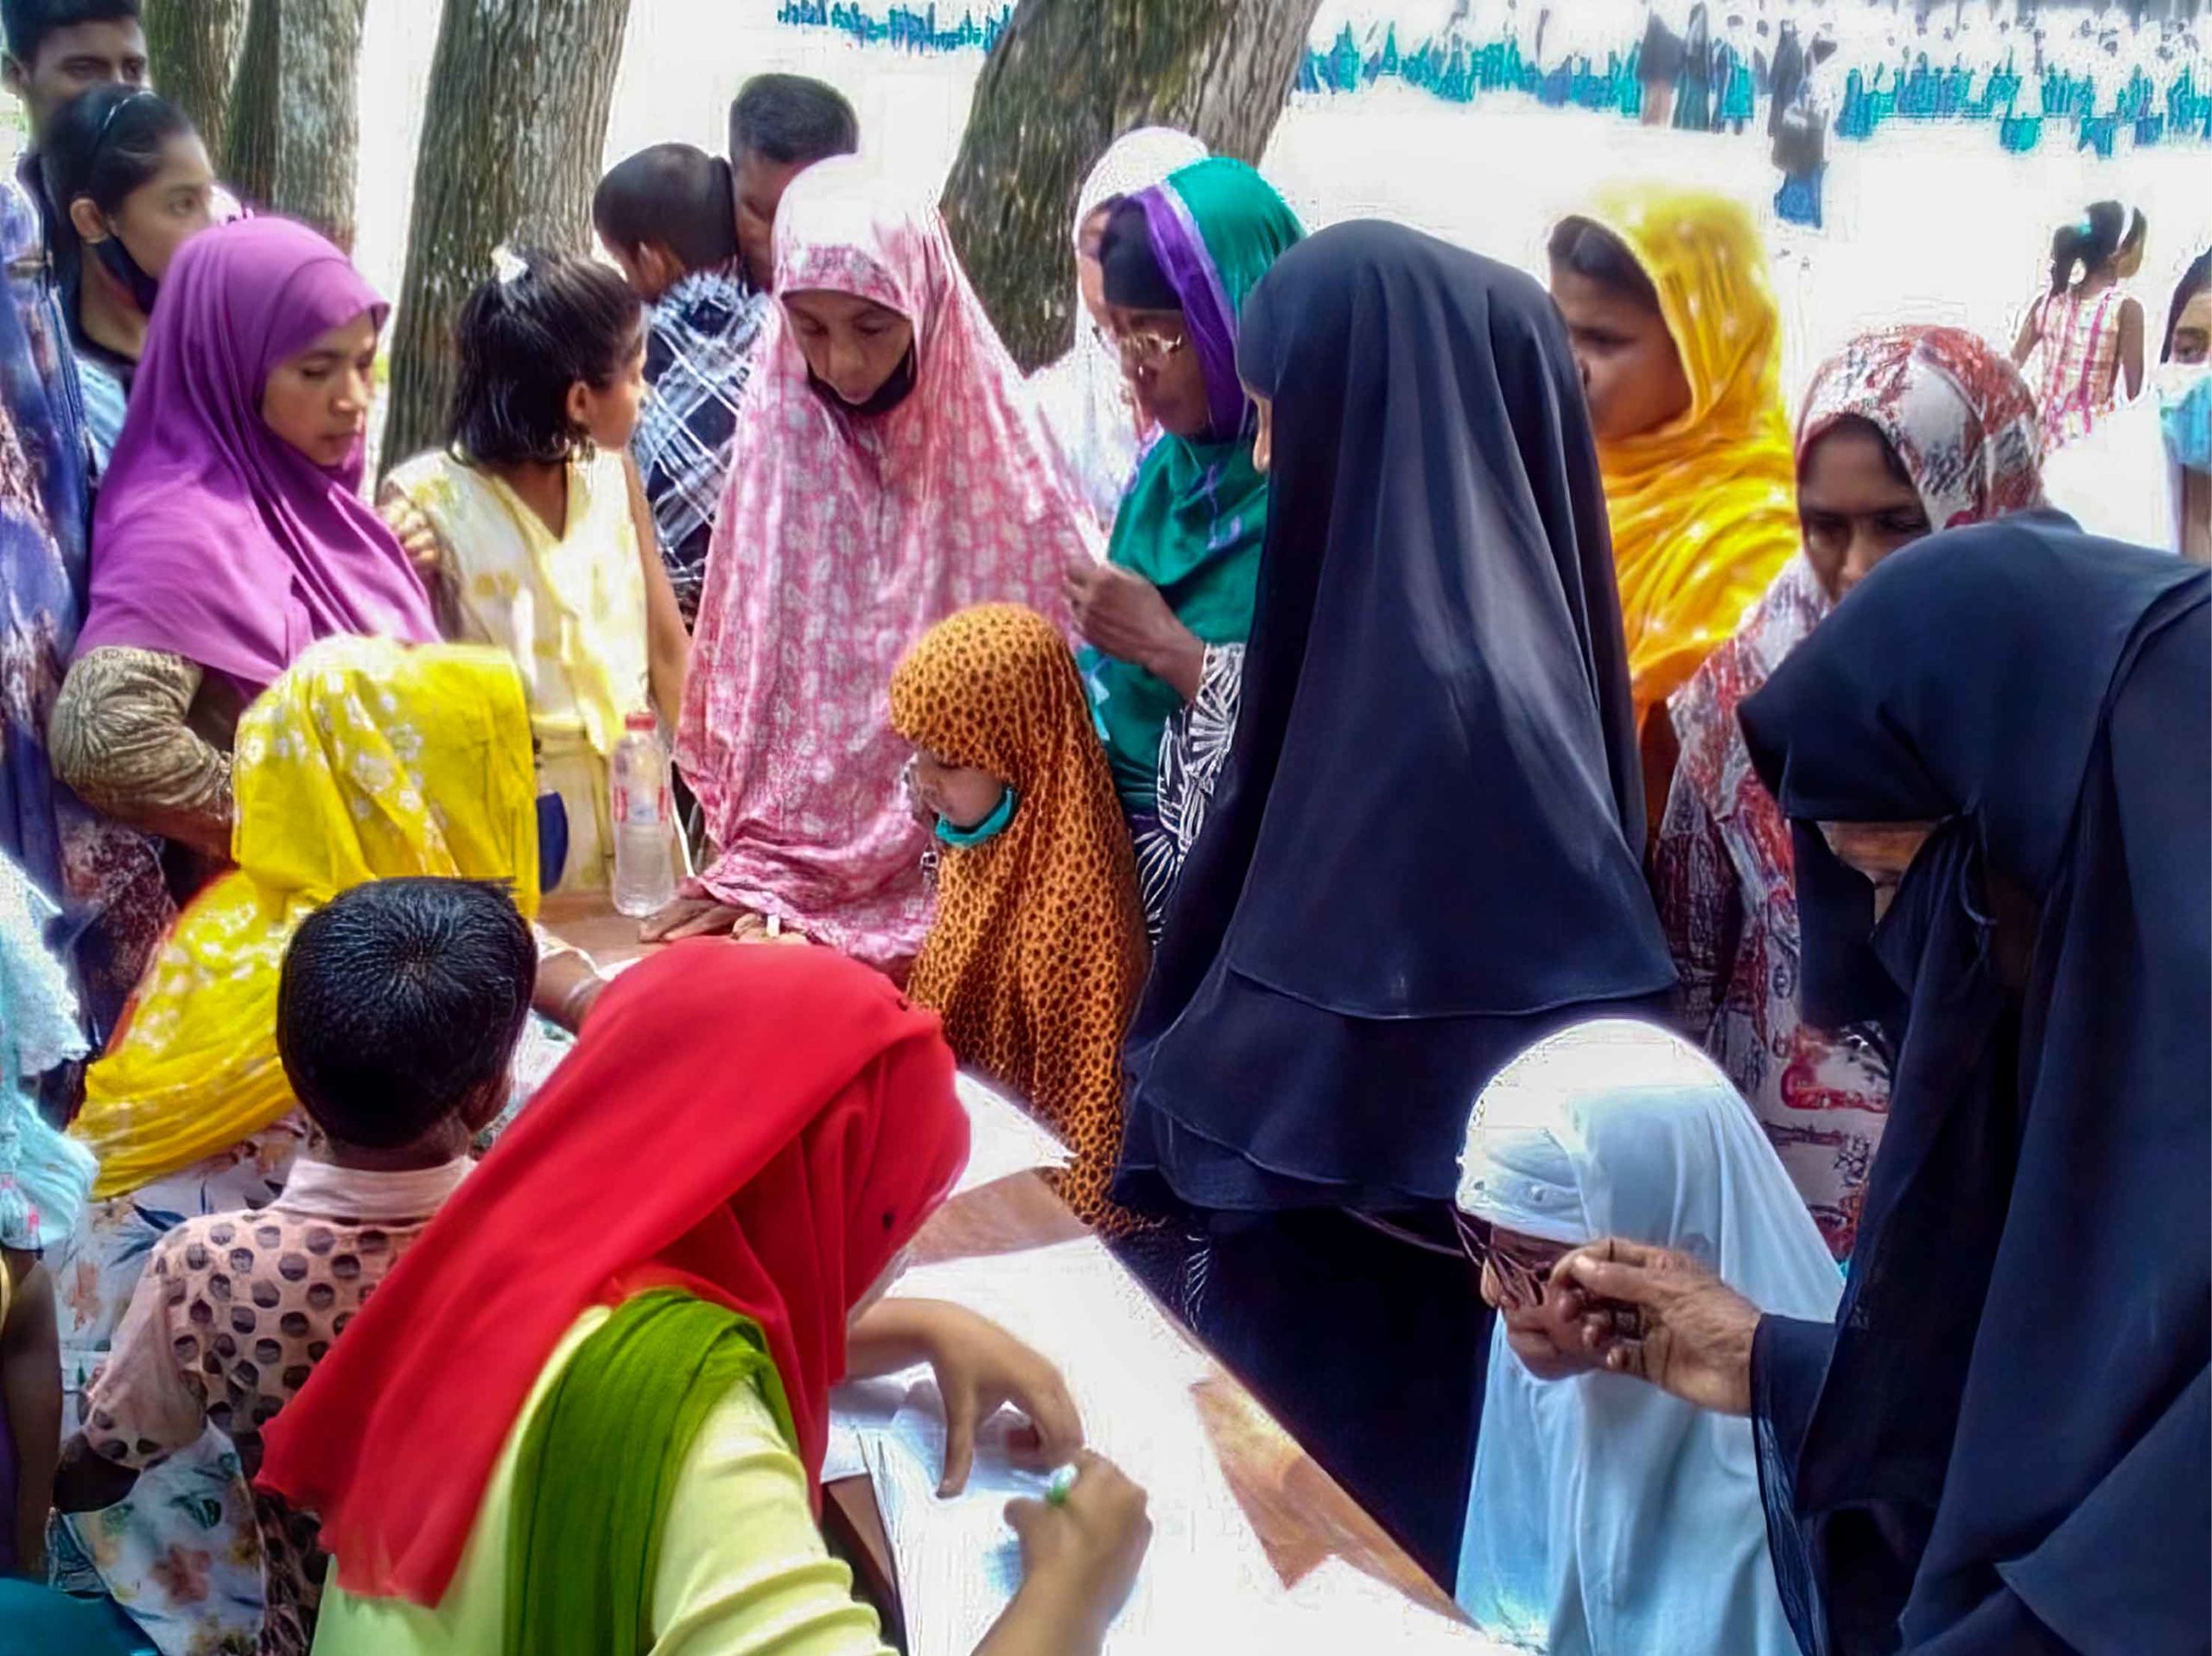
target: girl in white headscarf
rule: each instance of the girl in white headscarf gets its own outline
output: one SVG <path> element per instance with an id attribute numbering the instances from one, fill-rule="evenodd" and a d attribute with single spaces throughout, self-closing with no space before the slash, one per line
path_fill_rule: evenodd
<path id="1" fill-rule="evenodd" d="M 1757 1283 L 1756 1303 L 1808 1318 L 1832 1318 L 1842 1281 L 1819 1232 L 1748 1108 L 1712 1060 L 1669 1032 L 1634 1021 L 1586 1022 L 1548 1037 L 1513 1061 L 1483 1092 L 1468 1129 L 1457 1201 L 1468 1250 L 1483 1261 L 1484 1296 L 1498 1309 L 1456 1596 L 1477 1625 L 1495 1636 L 1559 1656 L 1669 1656 L 1695 1648 L 1745 1656 L 1796 1656 L 1770 1563 L 1751 1421 L 1698 1410 L 1573 1355 L 1548 1271 L 1560 1254 L 1596 1237 L 1621 1236 L 1697 1253 L 1730 1283 Z"/>
<path id="2" fill-rule="evenodd" d="M 1079 193 L 1072 233 L 1077 281 L 1074 342 L 1070 353 L 1032 376 L 1031 384 L 1055 442 L 1082 482 L 1085 500 L 1102 528 L 1110 529 L 1146 435 L 1122 376 L 1117 348 L 1103 332 L 1103 279 L 1096 254 L 1108 210 L 1123 196 L 1160 184 L 1179 169 L 1207 156 L 1205 146 L 1196 138 L 1172 129 L 1147 126 L 1120 137 L 1096 162 Z"/>

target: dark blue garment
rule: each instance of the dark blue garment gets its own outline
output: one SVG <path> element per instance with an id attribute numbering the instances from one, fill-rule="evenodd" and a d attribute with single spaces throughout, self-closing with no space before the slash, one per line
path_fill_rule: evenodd
<path id="1" fill-rule="evenodd" d="M 1378 1210 L 1448 1201 L 1471 1101 L 1499 1067 L 1571 1010 L 1664 991 L 1674 974 L 1640 868 L 1643 799 L 1604 497 L 1579 379 L 1555 307 L 1520 272 L 1395 226 L 1364 222 L 1332 228 L 1286 255 L 1247 302 L 1238 366 L 1248 384 L 1274 397 L 1271 505 L 1231 756 L 1169 909 L 1151 981 L 1133 1029 L 1122 1199 L 1243 1210 L 1314 1206 Z"/>
<path id="2" fill-rule="evenodd" d="M 22 190 L 0 182 L 0 250 L 7 259 L 8 293 L 0 299 L 0 847 L 65 915 L 53 941 L 70 964 L 96 1049 L 112 1028 L 149 957 L 168 909 L 155 843 L 100 821 L 53 774 L 46 729 L 85 615 L 87 583 L 86 462 L 75 364 L 43 258 L 36 211 Z M 26 175 L 35 180 L 35 160 L 25 162 Z"/>
<path id="3" fill-rule="evenodd" d="M 1808 174 L 1786 175 L 1775 201 L 1777 216 L 1783 221 L 1817 229 L 1823 227 L 1823 201 L 1826 164 Z"/>
<path id="4" fill-rule="evenodd" d="M 563 876 L 570 847 L 571 832 L 564 799 L 556 792 L 539 795 L 537 800 L 537 836 L 539 854 L 539 888 L 541 895 L 556 890 Z"/>
<path id="5" fill-rule="evenodd" d="M 2043 512 L 1934 536 L 1884 563 L 1741 710 L 1751 759 L 1793 822 L 1808 1021 L 1880 1026 L 1895 1050 L 1889 1126 L 1872 1170 L 1850 1280 L 1834 1329 L 1763 1326 L 1752 1375 L 1774 1560 L 1806 1650 L 2008 1656 L 2016 1651 L 2202 1651 L 2206 1639 L 2212 1339 L 2212 576 L 2172 557 L 2094 538 Z M 1939 822 L 1877 927 L 1872 889 L 1828 851 L 1818 822 Z"/>

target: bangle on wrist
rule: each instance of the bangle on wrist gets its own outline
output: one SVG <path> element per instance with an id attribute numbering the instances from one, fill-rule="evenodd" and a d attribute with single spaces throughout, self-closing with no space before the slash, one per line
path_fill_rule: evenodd
<path id="1" fill-rule="evenodd" d="M 588 1010 L 589 997 L 594 997 L 604 981 L 594 974 L 582 978 L 562 998 L 556 1021 L 572 1030 L 577 1029 L 584 1011 Z"/>

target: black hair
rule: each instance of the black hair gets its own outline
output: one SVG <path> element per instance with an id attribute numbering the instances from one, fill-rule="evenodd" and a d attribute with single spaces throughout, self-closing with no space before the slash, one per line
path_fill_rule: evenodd
<path id="1" fill-rule="evenodd" d="M 142 0 L 0 0 L 0 27 L 4 29 L 8 53 L 29 71 L 48 37 L 55 32 L 86 23 L 142 20 Z"/>
<path id="2" fill-rule="evenodd" d="M 458 373 L 448 436 L 453 449 L 468 462 L 490 465 L 564 462 L 588 443 L 588 436 L 570 419 L 566 403 L 574 382 L 604 387 L 621 372 L 641 340 L 641 301 L 618 272 L 588 258 L 529 249 L 517 256 L 518 267 L 486 279 L 464 303 L 457 322 Z"/>
<path id="3" fill-rule="evenodd" d="M 166 147 L 174 139 L 195 131 L 188 117 L 177 106 L 144 89 L 112 84 L 93 86 L 72 99 L 54 113 L 39 155 L 43 214 L 57 274 L 65 281 L 75 273 L 82 256 L 82 243 L 71 216 L 72 205 L 79 198 L 90 198 L 104 214 L 112 217 L 129 196 L 159 174 Z"/>
<path id="4" fill-rule="evenodd" d="M 2177 287 L 2169 310 L 2159 360 L 2163 362 L 2171 360 L 2175 335 L 2183 313 L 2195 298 L 2212 286 L 2212 250 L 2200 254 L 2186 269 Z"/>
<path id="5" fill-rule="evenodd" d="M 594 227 L 609 246 L 632 252 L 653 241 L 666 245 L 690 271 L 727 264 L 739 257 L 730 162 L 684 143 L 662 143 L 634 154 L 608 171 L 597 186 L 592 207 Z"/>
<path id="6" fill-rule="evenodd" d="M 1107 303 L 1128 309 L 1164 312 L 1183 310 L 1183 299 L 1160 265 L 1152 246 L 1148 219 L 1141 203 L 1126 197 L 1115 204 L 1100 238 L 1099 256 Z"/>
<path id="7" fill-rule="evenodd" d="M 409 1145 L 504 1081 L 530 1010 L 537 973 L 536 942 L 505 889 L 496 883 L 449 878 L 410 877 L 371 882 L 342 893 L 302 922 L 288 947 L 279 979 L 276 1042 L 287 1079 L 308 1113 L 329 1137 L 352 1145 L 387 1150 Z"/>
<path id="8" fill-rule="evenodd" d="M 1589 219 L 1572 215 L 1557 224 L 1547 245 L 1550 261 L 1654 313 L 1662 314 L 1656 285 L 1628 246 L 1616 235 Z"/>
<path id="9" fill-rule="evenodd" d="M 2065 291 L 2073 284 L 2075 266 L 2079 265 L 2085 277 L 2100 270 L 2124 250 L 2139 243 L 2147 230 L 2147 222 L 2139 208 L 2131 211 L 2114 201 L 2093 203 L 2080 220 L 2059 227 L 2051 242 L 2050 292 L 2056 295 Z"/>
<path id="10" fill-rule="evenodd" d="M 778 165 L 810 165 L 832 156 L 856 153 L 859 141 L 857 116 L 844 97 L 824 82 L 802 76 L 770 73 L 747 80 L 732 104 L 729 117 L 729 157 L 734 164 L 750 153 Z"/>

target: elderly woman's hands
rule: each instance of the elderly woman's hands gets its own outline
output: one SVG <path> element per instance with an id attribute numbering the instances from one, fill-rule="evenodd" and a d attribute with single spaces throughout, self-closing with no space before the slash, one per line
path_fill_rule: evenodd
<path id="1" fill-rule="evenodd" d="M 1603 1367 L 1602 1359 L 1585 1347 L 1582 1329 L 1582 1299 L 1577 1291 L 1563 1284 L 1550 1288 L 1534 1306 L 1506 1305 L 1496 1288 L 1493 1271 L 1485 1265 L 1483 1279 L 1484 1297 L 1498 1310 L 1509 1347 L 1523 1366 L 1539 1380 L 1560 1380 Z"/>
<path id="2" fill-rule="evenodd" d="M 1157 587 L 1130 571 L 1082 555 L 1068 559 L 1065 589 L 1076 626 L 1084 639 L 1105 655 L 1141 666 L 1174 687 L 1186 702 L 1195 698 L 1204 671 L 1205 645 L 1178 618 Z"/>
<path id="3" fill-rule="evenodd" d="M 1569 1252 L 1554 1265 L 1546 1304 L 1560 1298 L 1563 1315 L 1579 1319 L 1580 1349 L 1610 1371 L 1642 1379 L 1694 1405 L 1728 1414 L 1746 1416 L 1751 1411 L 1751 1353 L 1761 1311 L 1690 1255 L 1619 1239 L 1607 1239 Z"/>

